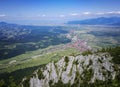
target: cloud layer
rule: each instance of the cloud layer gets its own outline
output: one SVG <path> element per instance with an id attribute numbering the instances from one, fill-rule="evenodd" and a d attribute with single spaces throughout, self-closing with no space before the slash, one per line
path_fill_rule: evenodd
<path id="1" fill-rule="evenodd" d="M 0 14 L 0 17 L 5 17 L 7 15 L 3 14 Z"/>

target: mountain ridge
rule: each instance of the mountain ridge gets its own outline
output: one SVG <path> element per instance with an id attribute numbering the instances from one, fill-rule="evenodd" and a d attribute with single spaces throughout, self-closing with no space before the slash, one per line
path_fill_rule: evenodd
<path id="1" fill-rule="evenodd" d="M 75 24 L 88 25 L 115 25 L 119 26 L 120 24 L 120 17 L 99 17 L 97 18 L 93 18 L 82 20 L 68 21 L 67 24 Z"/>
<path id="2" fill-rule="evenodd" d="M 94 87 L 93 85 L 90 86 L 90 84 L 92 84 L 96 83 L 96 81 L 100 81 L 104 82 L 109 80 L 111 81 L 115 79 L 118 71 L 116 71 L 115 66 L 111 61 L 112 59 L 112 55 L 111 57 L 109 53 L 96 53 L 98 54 L 93 54 L 82 56 L 84 55 L 79 55 L 75 57 L 73 56 L 66 56 L 61 59 L 57 62 L 51 62 L 49 63 L 45 66 L 44 67 L 37 70 L 36 70 L 30 78 L 24 78 L 22 82 L 23 86 L 24 87 L 84 87 L 86 85 L 85 87 Z M 107 84 L 103 84 L 101 85 L 105 85 Z M 97 87 L 99 87 L 98 85 Z M 105 87 L 107 87 L 106 85 Z"/>

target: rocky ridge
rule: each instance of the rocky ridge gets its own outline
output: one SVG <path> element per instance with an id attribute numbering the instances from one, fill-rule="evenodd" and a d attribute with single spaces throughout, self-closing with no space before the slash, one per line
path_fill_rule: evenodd
<path id="1" fill-rule="evenodd" d="M 23 83 L 27 81 L 28 81 L 28 83 L 29 87 L 52 87 L 56 84 L 60 82 L 64 84 L 68 84 L 68 82 L 71 86 L 77 83 L 77 85 L 78 87 L 84 82 L 82 81 L 87 81 L 88 85 L 89 83 L 93 83 L 97 80 L 105 81 L 109 79 L 114 79 L 116 75 L 117 71 L 115 71 L 115 69 L 114 65 L 111 61 L 112 57 L 107 53 L 96 53 L 98 54 L 94 54 L 85 56 L 81 55 L 74 57 L 72 56 L 64 57 L 60 60 L 57 62 L 51 62 L 42 68 L 39 69 L 34 72 L 32 76 L 28 79 L 29 78 L 24 78 Z M 23 86 L 24 87 L 25 87 L 24 83 Z"/>

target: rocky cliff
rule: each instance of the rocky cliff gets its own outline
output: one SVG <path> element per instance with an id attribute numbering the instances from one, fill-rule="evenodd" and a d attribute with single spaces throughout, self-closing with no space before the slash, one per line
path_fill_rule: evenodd
<path id="1" fill-rule="evenodd" d="M 96 82 L 96 81 L 100 81 L 104 82 L 106 81 L 110 81 L 114 80 L 118 72 L 116 69 L 116 66 L 111 62 L 112 58 L 108 53 L 95 53 L 97 54 L 85 55 L 87 56 L 80 55 L 75 57 L 71 56 L 66 56 L 64 57 L 60 60 L 56 62 L 51 62 L 45 66 L 35 71 L 32 76 L 28 78 L 24 78 L 22 83 L 23 87 L 57 87 L 84 87 L 81 85 L 92 84 Z"/>

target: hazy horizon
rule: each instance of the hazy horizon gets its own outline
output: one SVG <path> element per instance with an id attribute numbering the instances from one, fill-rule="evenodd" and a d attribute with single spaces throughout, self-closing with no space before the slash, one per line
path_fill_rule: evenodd
<path id="1" fill-rule="evenodd" d="M 82 0 L 0 0 L 0 21 L 11 22 L 11 23 L 24 24 L 38 25 L 51 24 L 61 24 L 67 21 L 74 20 L 79 20 L 96 17 L 103 17 L 116 16 L 120 16 L 120 1 L 118 0 Z"/>

